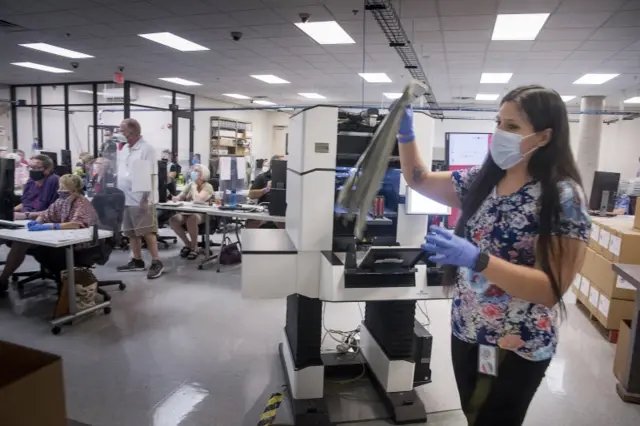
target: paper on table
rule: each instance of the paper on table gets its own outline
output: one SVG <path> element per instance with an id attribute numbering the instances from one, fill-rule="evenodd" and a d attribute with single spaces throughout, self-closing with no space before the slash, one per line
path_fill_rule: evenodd
<path id="1" fill-rule="evenodd" d="M 237 178 L 240 179 L 245 179 L 246 175 L 246 159 L 243 157 L 239 157 L 236 159 L 237 169 Z"/>
<path id="2" fill-rule="evenodd" d="M 148 192 L 152 191 L 152 171 L 153 169 L 150 160 L 135 160 L 133 163 L 132 172 L 130 179 L 132 182 L 132 192 Z"/>
<path id="3" fill-rule="evenodd" d="M 219 157 L 220 179 L 221 180 L 230 180 L 231 178 L 231 158 L 229 157 Z"/>

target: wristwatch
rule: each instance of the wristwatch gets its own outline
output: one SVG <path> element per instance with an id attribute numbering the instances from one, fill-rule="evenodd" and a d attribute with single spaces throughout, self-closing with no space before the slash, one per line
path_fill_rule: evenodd
<path id="1" fill-rule="evenodd" d="M 478 255 L 475 263 L 473 267 L 473 271 L 479 273 L 484 271 L 487 267 L 489 263 L 489 256 L 488 252 L 480 251 Z"/>

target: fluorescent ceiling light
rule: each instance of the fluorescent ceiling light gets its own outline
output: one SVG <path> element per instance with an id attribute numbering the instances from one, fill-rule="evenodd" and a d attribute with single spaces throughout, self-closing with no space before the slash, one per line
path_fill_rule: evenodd
<path id="1" fill-rule="evenodd" d="M 572 95 L 562 95 L 561 98 L 564 102 L 568 102 L 574 99 L 576 97 Z"/>
<path id="2" fill-rule="evenodd" d="M 366 81 L 370 83 L 389 83 L 393 81 L 388 77 L 386 73 L 359 73 L 358 75 L 360 76 Z"/>
<path id="3" fill-rule="evenodd" d="M 173 99 L 172 95 L 161 95 L 160 97 L 169 99 Z M 186 99 L 186 98 L 178 96 L 176 96 L 175 100 L 182 100 Z"/>
<path id="4" fill-rule="evenodd" d="M 402 95 L 402 93 L 383 93 L 384 96 L 388 99 L 392 100 L 399 99 Z"/>
<path id="5" fill-rule="evenodd" d="M 298 95 L 302 96 L 309 99 L 326 99 L 326 97 L 322 95 L 315 93 L 298 93 Z"/>
<path id="6" fill-rule="evenodd" d="M 326 21 L 324 22 L 318 22 L 296 23 L 295 25 L 318 43 L 324 45 L 347 44 L 354 44 L 355 42 L 343 28 L 335 21 Z"/>
<path id="7" fill-rule="evenodd" d="M 53 54 L 69 58 L 76 59 L 93 58 L 93 56 L 82 53 L 59 47 L 45 43 L 31 43 L 27 44 L 20 44 L 20 46 L 29 48 Z"/>
<path id="8" fill-rule="evenodd" d="M 17 62 L 11 64 L 22 67 L 54 73 L 71 73 L 72 71 L 54 67 L 39 64 L 30 62 Z"/>
<path id="9" fill-rule="evenodd" d="M 482 73 L 480 84 L 503 83 L 508 83 L 514 73 Z"/>
<path id="10" fill-rule="evenodd" d="M 494 101 L 498 99 L 500 95 L 498 94 L 477 94 L 475 100 L 482 101 Z"/>
<path id="11" fill-rule="evenodd" d="M 168 77 L 164 78 L 158 78 L 161 80 L 172 83 L 185 86 L 200 86 L 201 84 L 199 83 L 180 78 L 176 77 Z"/>
<path id="12" fill-rule="evenodd" d="M 248 96 L 243 95 L 239 94 L 222 94 L 225 96 L 237 99 L 250 99 L 250 97 Z"/>
<path id="13" fill-rule="evenodd" d="M 278 77 L 274 75 L 251 75 L 251 77 L 262 81 L 269 84 L 286 84 L 290 83 L 290 82 Z"/>
<path id="14" fill-rule="evenodd" d="M 93 95 L 93 91 L 89 90 L 75 90 L 75 92 L 89 94 Z M 106 93 L 102 92 L 95 92 L 99 95 L 103 95 Z"/>
<path id="15" fill-rule="evenodd" d="M 139 34 L 139 36 L 147 39 L 167 46 L 181 51 L 205 51 L 210 49 L 200 45 L 173 34 L 169 32 L 161 32 L 157 33 Z"/>
<path id="16" fill-rule="evenodd" d="M 572 83 L 574 84 L 580 84 L 587 85 L 594 84 L 592 85 L 602 84 L 618 76 L 620 74 L 586 74 Z"/>
<path id="17" fill-rule="evenodd" d="M 276 105 L 276 103 L 270 101 L 264 100 L 256 100 L 252 103 L 263 105 L 269 106 L 272 105 Z"/>
<path id="18" fill-rule="evenodd" d="M 634 97 L 624 100 L 623 103 L 630 104 L 640 104 L 640 96 L 635 96 L 637 97 Z"/>
<path id="19" fill-rule="evenodd" d="M 550 14 L 548 13 L 540 13 L 536 14 L 498 14 L 492 35 L 492 40 L 535 40 L 537 36 Z"/>

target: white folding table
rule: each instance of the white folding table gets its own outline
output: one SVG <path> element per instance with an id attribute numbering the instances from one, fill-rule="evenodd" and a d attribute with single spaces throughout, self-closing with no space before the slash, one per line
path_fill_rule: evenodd
<path id="1" fill-rule="evenodd" d="M 25 228 L 20 229 L 0 229 L 0 240 L 6 240 L 31 244 L 55 248 L 65 248 L 66 255 L 67 285 L 69 304 L 69 315 L 51 321 L 52 334 L 59 334 L 61 330 L 60 326 L 70 323 L 75 319 L 84 316 L 101 309 L 105 309 L 105 313 L 109 311 L 110 301 L 105 301 L 94 306 L 80 311 L 77 310 L 75 288 L 74 249 L 75 245 L 93 241 L 93 228 L 69 230 L 31 231 Z M 113 232 L 104 230 L 98 230 L 98 239 L 105 239 L 113 236 Z"/>

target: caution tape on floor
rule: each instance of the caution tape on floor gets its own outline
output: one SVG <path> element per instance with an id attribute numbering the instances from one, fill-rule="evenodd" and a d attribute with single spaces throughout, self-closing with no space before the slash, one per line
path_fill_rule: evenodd
<path id="1" fill-rule="evenodd" d="M 282 402 L 283 398 L 283 393 L 281 392 L 271 394 L 256 426 L 271 426 L 275 420 L 277 412 Z"/>

